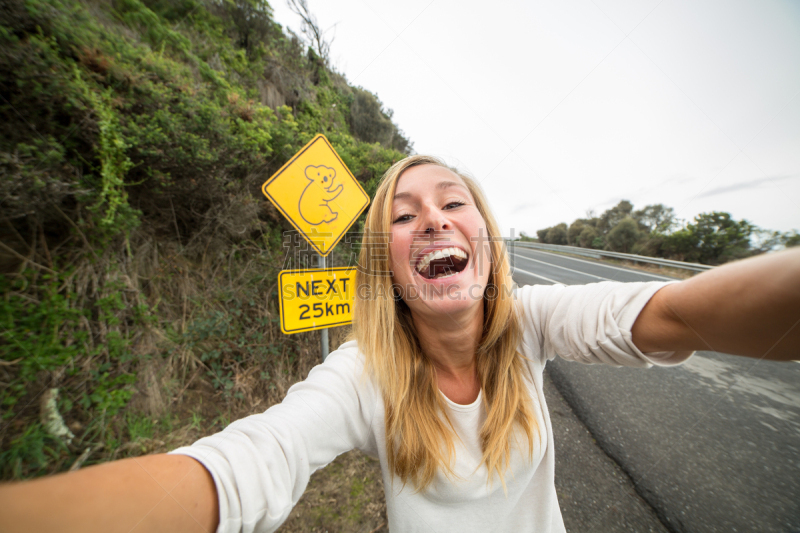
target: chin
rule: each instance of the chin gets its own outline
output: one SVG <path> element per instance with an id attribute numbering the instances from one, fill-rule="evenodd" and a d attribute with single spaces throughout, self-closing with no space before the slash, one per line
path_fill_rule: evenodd
<path id="1" fill-rule="evenodd" d="M 486 283 L 481 283 L 475 280 L 450 280 L 446 278 L 438 280 L 426 280 L 421 278 L 415 283 L 410 285 L 407 293 L 402 297 L 411 310 L 427 315 L 434 314 L 450 315 L 463 313 L 474 309 L 483 304 L 483 299 Z"/>
<path id="2" fill-rule="evenodd" d="M 467 313 L 471 313 L 482 307 L 482 300 L 473 300 L 451 301 L 427 301 L 423 303 L 427 308 L 428 313 L 441 317 L 437 319 L 444 323 L 448 316 L 454 317 Z"/>

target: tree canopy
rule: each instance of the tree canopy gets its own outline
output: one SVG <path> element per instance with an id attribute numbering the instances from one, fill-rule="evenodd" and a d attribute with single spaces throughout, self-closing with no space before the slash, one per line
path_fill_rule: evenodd
<path id="1" fill-rule="evenodd" d="M 538 242 L 552 244 L 566 244 L 574 246 L 662 257 L 714 265 L 783 247 L 800 246 L 800 235 L 795 231 L 784 233 L 761 229 L 745 220 L 735 220 L 729 213 L 721 212 L 701 213 L 688 223 L 682 223 L 677 219 L 674 209 L 663 204 L 652 204 L 636 210 L 630 201 L 622 200 L 598 216 L 591 211 L 583 218 L 578 218 L 568 225 L 563 223 L 537 231 Z"/>

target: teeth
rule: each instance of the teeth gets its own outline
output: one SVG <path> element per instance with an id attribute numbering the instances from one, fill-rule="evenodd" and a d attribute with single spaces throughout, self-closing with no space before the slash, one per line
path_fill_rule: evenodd
<path id="1" fill-rule="evenodd" d="M 437 250 L 424 256 L 417 266 L 417 270 L 421 272 L 428 267 L 431 261 L 438 259 L 443 259 L 452 256 L 464 259 L 467 259 L 467 254 L 459 248 L 453 247 Z M 445 277 L 440 275 L 436 278 Z"/>

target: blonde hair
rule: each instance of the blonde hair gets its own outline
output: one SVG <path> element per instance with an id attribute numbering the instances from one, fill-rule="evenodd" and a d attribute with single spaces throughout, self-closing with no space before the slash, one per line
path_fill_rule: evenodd
<path id="1" fill-rule="evenodd" d="M 353 335 L 366 358 L 366 369 L 379 384 L 385 407 L 385 434 L 389 469 L 405 484 L 410 480 L 419 492 L 431 484 L 438 467 L 448 476 L 455 475 L 452 469 L 454 429 L 447 415 L 446 405 L 438 389 L 435 367 L 421 349 L 409 308 L 404 301 L 393 295 L 389 250 L 393 198 L 398 180 L 404 171 L 413 166 L 430 164 L 447 168 L 463 178 L 486 224 L 491 255 L 491 269 L 484 297 L 484 328 L 476 353 L 476 364 L 488 417 L 480 430 L 483 463 L 487 467 L 490 482 L 497 473 L 505 491 L 504 472 L 508 469 L 511 452 L 511 439 L 517 427 L 527 436 L 529 460 L 533 453 L 534 432 L 538 434 L 537 423 L 523 377 L 524 361 L 517 349 L 522 333 L 520 312 L 513 298 L 510 264 L 496 223 L 488 208 L 488 203 L 476 182 L 434 157 L 418 155 L 398 161 L 384 174 L 367 217 L 356 279 L 357 294 L 354 305 Z M 367 295 L 362 294 L 362 288 L 368 288 Z"/>

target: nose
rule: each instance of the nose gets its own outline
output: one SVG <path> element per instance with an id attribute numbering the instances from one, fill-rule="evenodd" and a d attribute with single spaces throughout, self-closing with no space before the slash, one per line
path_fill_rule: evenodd
<path id="1" fill-rule="evenodd" d="M 423 220 L 425 230 L 424 230 L 427 235 L 434 235 L 441 232 L 448 232 L 452 229 L 452 225 L 446 215 L 446 213 L 437 207 L 432 206 L 427 208 Z"/>

